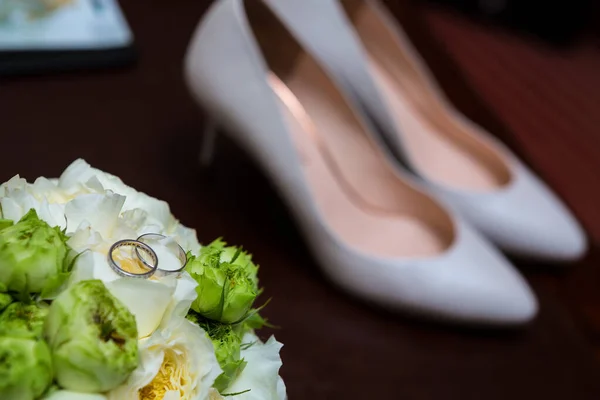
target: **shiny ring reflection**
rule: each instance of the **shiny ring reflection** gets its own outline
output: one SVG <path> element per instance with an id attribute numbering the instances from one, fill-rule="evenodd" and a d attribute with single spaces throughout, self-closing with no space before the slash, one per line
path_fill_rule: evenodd
<path id="1" fill-rule="evenodd" d="M 158 267 L 158 257 L 151 247 L 141 241 L 127 239 L 118 241 L 112 245 L 108 253 L 108 262 L 111 268 L 119 275 L 125 277 L 140 278 L 147 279 L 154 275 Z M 146 269 L 145 271 L 138 273 L 129 271 L 123 268 L 120 263 L 117 262 L 113 256 L 115 251 L 122 247 L 133 247 L 140 260 L 143 260 L 140 256 L 140 250 L 146 253 L 152 261 L 152 265 L 145 261 L 143 264 Z"/>

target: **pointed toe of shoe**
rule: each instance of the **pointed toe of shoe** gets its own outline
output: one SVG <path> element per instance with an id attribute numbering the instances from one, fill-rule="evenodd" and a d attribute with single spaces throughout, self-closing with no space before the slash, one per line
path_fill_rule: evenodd
<path id="1" fill-rule="evenodd" d="M 458 250 L 446 260 L 448 275 L 442 280 L 443 284 L 439 285 L 440 306 L 447 313 L 449 312 L 464 321 L 487 325 L 508 326 L 524 325 L 534 319 L 538 311 L 538 303 L 535 295 L 521 274 L 498 252 L 481 238 L 467 242 Z"/>
<path id="2" fill-rule="evenodd" d="M 437 188 L 437 193 L 452 205 L 476 228 L 501 250 L 519 257 L 549 262 L 572 262 L 581 258 L 586 254 L 588 245 L 585 232 L 575 217 L 559 198 L 537 177 L 522 165 L 518 164 L 514 167 L 515 175 L 512 183 L 496 192 L 476 194 Z"/>
<path id="3" fill-rule="evenodd" d="M 470 294 L 466 300 L 470 303 L 463 303 L 463 313 L 467 319 L 473 321 L 490 325 L 507 326 L 515 326 L 524 325 L 532 321 L 538 313 L 538 303 L 536 298 L 532 291 L 526 283 L 520 279 L 517 279 L 513 278 L 499 282 L 495 280 L 489 280 L 484 284 L 479 285 L 478 288 L 471 288 Z"/>
<path id="4" fill-rule="evenodd" d="M 543 261 L 562 262 L 572 262 L 581 258 L 586 254 L 588 245 L 585 232 L 570 211 L 550 192 L 530 196 L 529 198 L 514 204 L 508 204 L 502 208 L 487 214 L 488 221 L 482 225 L 482 231 L 496 244 L 503 250 L 517 256 Z"/>
<path id="5" fill-rule="evenodd" d="M 523 325 L 531 321 L 537 313 L 538 307 L 536 297 L 525 280 L 509 261 L 476 232 L 461 222 L 458 236 L 453 246 L 446 252 L 435 258 L 420 260 L 378 260 L 355 256 L 350 258 L 336 259 L 332 264 L 339 265 L 339 269 L 329 271 L 333 280 L 353 294 L 380 304 L 388 308 L 424 315 L 435 319 L 458 322 L 469 325 L 486 326 L 516 326 Z M 336 252 L 334 256 L 338 257 L 344 253 Z"/>
<path id="6" fill-rule="evenodd" d="M 561 213 L 553 213 L 549 212 L 542 215 L 529 214 L 532 218 L 523 217 L 518 225 L 522 226 L 517 232 L 513 233 L 509 226 L 502 232 L 498 232 L 498 241 L 501 247 L 516 255 L 543 261 L 564 262 L 574 262 L 584 257 L 587 252 L 588 243 L 585 233 L 575 219 L 566 210 Z"/>

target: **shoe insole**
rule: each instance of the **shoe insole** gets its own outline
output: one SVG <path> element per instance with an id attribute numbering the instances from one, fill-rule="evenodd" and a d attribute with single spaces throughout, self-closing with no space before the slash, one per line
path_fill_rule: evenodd
<path id="1" fill-rule="evenodd" d="M 385 161 L 382 153 L 378 150 L 342 99 L 311 59 L 307 58 L 300 62 L 293 76 L 284 83 L 273 75 L 270 81 L 279 101 L 303 164 L 303 169 L 317 206 L 330 228 L 349 245 L 373 255 L 391 257 L 424 257 L 437 255 L 449 247 L 453 239 L 453 230 L 450 218 L 434 202 L 401 181 Z"/>
<path id="2" fill-rule="evenodd" d="M 370 71 L 392 114 L 400 133 L 402 142 L 411 158 L 418 168 L 426 177 L 452 187 L 482 191 L 494 190 L 506 184 L 510 180 L 508 168 L 492 147 L 477 138 L 477 132 L 473 132 L 473 128 L 456 118 L 439 99 L 440 95 L 426 80 L 427 75 L 418 71 L 418 67 L 411 59 L 411 50 L 403 46 L 402 40 L 394 40 L 374 11 L 367 4 L 355 17 L 355 25 L 368 53 Z"/>

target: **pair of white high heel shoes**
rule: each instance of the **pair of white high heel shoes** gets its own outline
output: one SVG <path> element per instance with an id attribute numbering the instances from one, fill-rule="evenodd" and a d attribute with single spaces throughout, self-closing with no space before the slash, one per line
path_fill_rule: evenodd
<path id="1" fill-rule="evenodd" d="M 465 322 L 495 325 L 518 325 L 530 321 L 537 312 L 537 300 L 526 282 L 495 246 L 514 255 L 550 261 L 571 261 L 586 253 L 586 236 L 567 208 L 508 148 L 456 111 L 446 98 L 399 26 L 378 1 L 364 0 L 217 0 L 207 12 L 192 39 L 185 62 L 185 76 L 191 92 L 213 121 L 250 153 L 275 184 L 294 213 L 306 239 L 327 275 L 345 290 L 385 306 Z M 206 131 L 204 152 L 210 152 L 214 131 Z"/>

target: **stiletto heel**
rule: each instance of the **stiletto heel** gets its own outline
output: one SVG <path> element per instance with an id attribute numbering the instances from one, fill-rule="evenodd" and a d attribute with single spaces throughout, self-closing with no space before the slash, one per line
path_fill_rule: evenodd
<path id="1" fill-rule="evenodd" d="M 216 148 L 216 143 L 218 132 L 218 124 L 212 119 L 208 119 L 205 124 L 202 138 L 202 142 L 199 155 L 199 162 L 201 166 L 206 168 L 210 166 L 214 159 L 214 155 Z"/>

